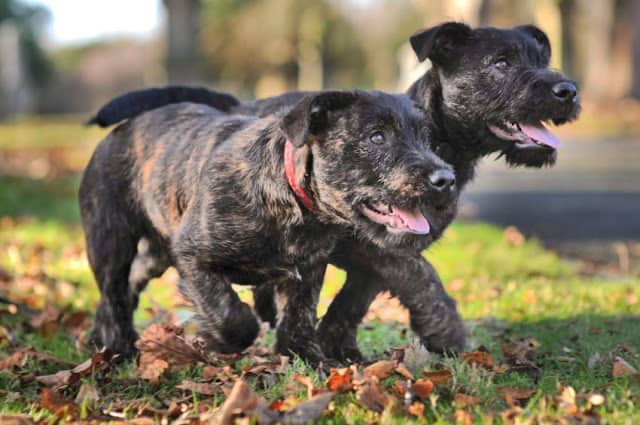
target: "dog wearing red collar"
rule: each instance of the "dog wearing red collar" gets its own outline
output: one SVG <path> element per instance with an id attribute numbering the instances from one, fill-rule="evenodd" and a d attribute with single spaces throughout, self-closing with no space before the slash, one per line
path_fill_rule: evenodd
<path id="1" fill-rule="evenodd" d="M 101 297 L 92 334 L 92 342 L 128 356 L 133 353 L 136 336 L 132 319 L 142 287 L 128 284 L 141 240 L 154 252 L 161 252 L 179 272 L 181 293 L 192 302 L 200 320 L 200 330 L 214 349 L 225 353 L 241 351 L 254 341 L 259 325 L 251 309 L 234 292 L 230 283 L 258 285 L 266 281 L 277 282 L 278 324 L 276 349 L 283 354 L 295 353 L 313 364 L 325 359 L 314 333 L 316 307 L 319 288 L 306 283 L 319 281 L 311 274 L 321 272 L 336 243 L 345 234 L 354 234 L 381 247 L 413 250 L 438 237 L 455 211 L 456 192 L 452 168 L 431 151 L 422 111 L 407 96 L 363 91 L 330 91 L 304 96 L 291 110 L 260 118 L 225 114 L 205 105 L 178 103 L 147 112 L 118 126 L 99 144 L 83 176 L 80 191 L 80 205 L 89 261 L 100 289 Z"/>

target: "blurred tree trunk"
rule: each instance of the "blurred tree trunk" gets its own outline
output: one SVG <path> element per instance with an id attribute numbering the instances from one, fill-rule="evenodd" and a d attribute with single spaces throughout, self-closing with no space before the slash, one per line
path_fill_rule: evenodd
<path id="1" fill-rule="evenodd" d="M 581 67 L 584 71 L 582 78 L 584 93 L 595 99 L 601 99 L 611 97 L 610 88 L 610 76 L 612 37 L 614 20 L 615 2 L 611 0 L 578 0 L 576 4 L 579 21 L 574 27 L 578 32 L 574 33 L 575 40 L 580 47 Z"/>
<path id="2" fill-rule="evenodd" d="M 633 40 L 632 63 L 632 79 L 630 92 L 631 96 L 637 99 L 640 99 L 640 0 L 631 0 L 632 25 L 631 26 L 633 30 Z"/>
<path id="3" fill-rule="evenodd" d="M 317 7 L 312 6 L 304 9 L 298 23 L 297 63 L 298 65 L 298 81 L 297 86 L 299 90 L 319 90 L 323 88 L 323 76 L 322 43 L 325 27 L 323 20 L 323 14 L 319 11 Z"/>
<path id="4" fill-rule="evenodd" d="M 573 40 L 572 37 L 573 20 L 575 9 L 575 0 L 561 0 L 559 4 L 562 31 L 561 32 L 561 52 L 562 50 L 561 65 L 562 69 L 565 73 L 573 78 L 577 78 L 576 69 L 576 60 Z"/>
<path id="5" fill-rule="evenodd" d="M 198 37 L 200 4 L 200 0 L 164 0 L 168 18 L 167 27 L 167 42 L 166 65 L 169 83 L 184 83 L 201 81 L 203 76 L 199 51 L 199 42 Z"/>

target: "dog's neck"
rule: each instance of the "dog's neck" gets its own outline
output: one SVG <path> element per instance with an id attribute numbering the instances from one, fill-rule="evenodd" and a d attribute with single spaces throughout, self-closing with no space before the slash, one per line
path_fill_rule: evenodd
<path id="1" fill-rule="evenodd" d="M 447 114 L 444 108 L 442 86 L 436 69 L 432 68 L 408 89 L 407 93 L 409 97 L 423 106 L 429 115 L 429 131 L 431 139 L 432 150 L 445 161 L 452 165 L 455 169 L 457 184 L 461 189 L 474 178 L 476 165 L 483 155 L 475 147 L 480 145 L 481 140 L 475 140 L 474 136 L 461 130 L 460 122 Z"/>

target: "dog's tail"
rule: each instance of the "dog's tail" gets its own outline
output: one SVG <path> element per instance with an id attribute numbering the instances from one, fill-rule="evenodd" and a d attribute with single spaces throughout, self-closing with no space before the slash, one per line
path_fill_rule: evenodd
<path id="1" fill-rule="evenodd" d="M 145 112 L 171 104 L 183 102 L 189 102 L 203 104 L 211 106 L 224 112 L 228 112 L 241 103 L 238 99 L 231 95 L 197 87 L 179 86 L 168 86 L 160 88 L 152 88 L 128 92 L 111 100 L 100 109 L 86 124 L 107 127 L 137 116 Z"/>

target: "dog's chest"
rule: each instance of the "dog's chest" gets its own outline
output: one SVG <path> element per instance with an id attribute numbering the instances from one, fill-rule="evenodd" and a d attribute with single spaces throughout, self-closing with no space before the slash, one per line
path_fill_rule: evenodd
<path id="1" fill-rule="evenodd" d="M 302 232 L 291 229 L 280 234 L 279 237 L 265 238 L 255 245 L 255 249 L 240 258 L 236 257 L 237 262 L 232 278 L 237 283 L 254 285 L 269 281 L 286 279 L 301 280 L 300 270 L 306 269 L 320 262 L 327 261 L 328 255 L 334 248 L 338 238 L 330 232 Z"/>

